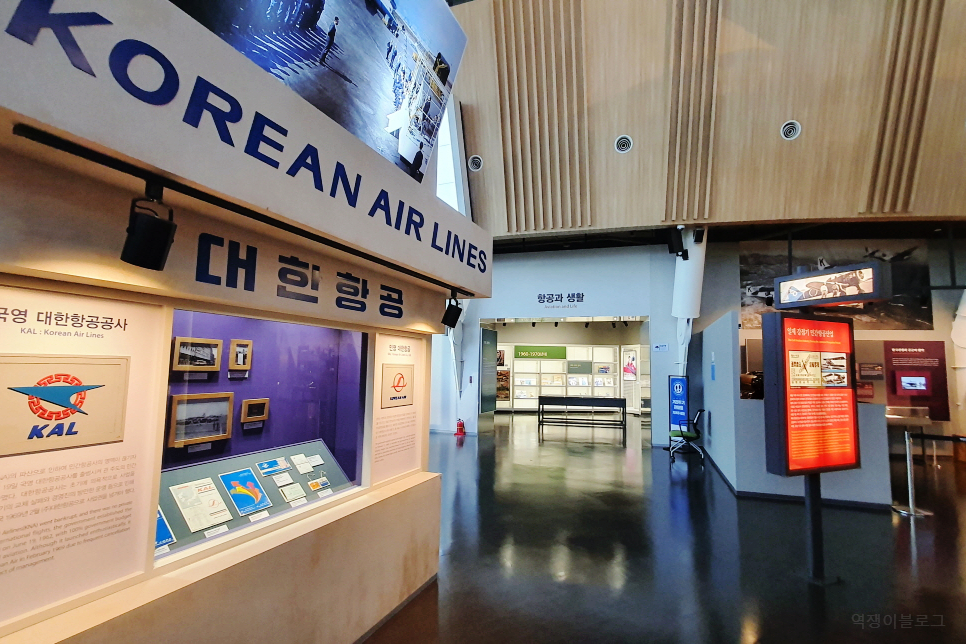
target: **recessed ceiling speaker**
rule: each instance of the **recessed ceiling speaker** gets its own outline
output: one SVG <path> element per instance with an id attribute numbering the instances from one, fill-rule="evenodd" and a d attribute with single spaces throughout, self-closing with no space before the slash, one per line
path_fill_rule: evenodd
<path id="1" fill-rule="evenodd" d="M 477 172 L 481 170 L 483 166 L 483 158 L 479 155 L 471 155 L 468 160 L 468 167 L 470 171 Z"/>
<path id="2" fill-rule="evenodd" d="M 794 120 L 789 120 L 782 125 L 780 130 L 781 136 L 784 140 L 789 141 L 796 139 L 800 135 L 802 127 L 798 121 Z"/>
<path id="3" fill-rule="evenodd" d="M 614 146 L 616 151 L 622 154 L 626 153 L 630 151 L 633 145 L 633 141 L 631 137 L 627 135 L 621 135 L 616 138 Z"/>

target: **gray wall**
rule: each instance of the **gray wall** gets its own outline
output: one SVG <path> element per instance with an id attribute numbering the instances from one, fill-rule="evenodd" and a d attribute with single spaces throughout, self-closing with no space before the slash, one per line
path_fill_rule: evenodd
<path id="1" fill-rule="evenodd" d="M 734 486 L 737 479 L 736 420 L 736 406 L 739 396 L 738 310 L 736 309 L 727 312 L 707 327 L 702 334 L 702 375 L 704 395 L 704 407 L 709 415 L 705 426 L 702 445 L 729 482 Z M 715 369 L 714 380 L 711 373 L 712 355 L 714 359 Z"/>
<path id="2" fill-rule="evenodd" d="M 889 467 L 888 443 L 884 405 L 859 404 L 858 411 L 861 469 L 822 474 L 822 498 L 891 506 L 892 500 Z M 764 436 L 765 426 L 763 400 L 737 400 L 735 426 L 737 472 L 732 484 L 740 492 L 763 493 L 803 497 L 804 484 L 802 476 L 788 478 L 766 473 Z"/>
<path id="3" fill-rule="evenodd" d="M 665 389 L 668 376 L 677 372 L 675 345 L 677 332 L 676 321 L 670 314 L 673 289 L 675 257 L 663 246 L 639 247 L 499 255 L 493 259 L 493 298 L 468 302 L 463 320 L 465 330 L 462 349 L 464 365 L 458 408 L 455 413 L 467 422 L 467 432 L 476 433 L 479 395 L 475 375 L 479 370 L 479 319 L 527 317 L 649 316 L 649 324 L 642 326 L 637 339 L 622 335 L 620 341 L 598 342 L 608 344 L 668 344 L 671 351 L 651 353 L 653 445 L 668 445 L 668 398 Z M 713 235 L 708 248 L 702 298 L 702 316 L 694 321 L 694 331 L 700 331 L 727 311 L 738 309 L 740 303 L 737 244 L 713 244 Z M 560 293 L 583 292 L 586 298 L 574 308 L 548 308 L 537 301 L 537 293 Z M 447 426 L 456 420 L 438 416 L 435 423 Z M 434 386 L 433 397 L 455 394 L 438 391 Z M 505 327 L 497 325 L 498 333 Z"/>

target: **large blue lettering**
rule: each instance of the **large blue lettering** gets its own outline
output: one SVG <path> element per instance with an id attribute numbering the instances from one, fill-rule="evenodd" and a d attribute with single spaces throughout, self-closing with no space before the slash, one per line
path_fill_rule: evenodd
<path id="1" fill-rule="evenodd" d="M 206 111 L 210 114 L 221 140 L 231 146 L 235 146 L 227 124 L 239 122 L 243 115 L 243 110 L 237 99 L 200 76 L 198 76 L 190 98 L 183 118 L 184 122 L 196 128 L 200 126 L 201 118 Z M 209 98 L 212 94 L 227 103 L 227 109 L 218 107 L 209 102 Z"/>
<path id="2" fill-rule="evenodd" d="M 29 439 L 40 438 L 44 438 L 43 430 L 50 426 L 48 425 L 34 425 L 31 430 L 27 438 Z"/>
<path id="3" fill-rule="evenodd" d="M 95 77 L 94 71 L 79 46 L 71 31 L 72 27 L 103 25 L 109 25 L 113 23 L 96 12 L 76 12 L 52 14 L 51 10 L 54 0 L 22 0 L 15 11 L 6 29 L 7 33 L 31 45 L 34 44 L 40 32 L 44 29 L 51 29 L 74 67 Z"/>
<path id="4" fill-rule="evenodd" d="M 109 67 L 115 79 L 122 88 L 136 98 L 151 105 L 161 106 L 170 103 L 177 95 L 180 85 L 179 76 L 174 66 L 160 51 L 148 44 L 137 40 L 128 39 L 117 43 L 110 53 L 109 60 Z M 139 55 L 151 58 L 162 68 L 163 78 L 161 85 L 156 90 L 145 90 L 134 83 L 128 74 L 130 62 Z"/>
<path id="5" fill-rule="evenodd" d="M 420 230 L 424 224 L 424 219 L 422 213 L 410 206 L 408 210 L 406 227 L 405 232 L 407 236 L 413 233 L 418 241 L 421 241 Z"/>
<path id="6" fill-rule="evenodd" d="M 392 226 L 390 207 L 388 194 L 386 190 L 381 190 L 379 194 L 368 213 L 370 217 L 374 217 L 377 211 L 382 211 L 384 214 L 386 224 Z"/>
<path id="7" fill-rule="evenodd" d="M 211 247 L 214 246 L 224 247 L 224 238 L 207 233 L 201 233 L 199 236 L 196 266 L 196 281 L 209 284 L 217 285 L 221 285 L 221 277 L 210 274 Z"/>
<path id="8" fill-rule="evenodd" d="M 257 261 L 257 248 L 252 246 L 246 246 L 246 256 L 243 260 L 240 256 L 240 243 L 235 241 L 229 241 L 228 256 L 228 265 L 226 279 L 226 286 L 230 288 L 237 288 L 239 268 L 245 271 L 244 291 L 255 291 L 255 280 Z"/>
<path id="9" fill-rule="evenodd" d="M 276 169 L 280 166 L 279 162 L 260 151 L 260 147 L 263 143 L 269 147 L 281 152 L 284 148 L 283 144 L 265 135 L 265 128 L 267 127 L 279 133 L 284 137 L 288 135 L 288 130 L 276 123 L 259 112 L 256 111 L 245 148 L 245 153 L 259 160 Z"/>
<path id="10" fill-rule="evenodd" d="M 301 169 L 308 169 L 312 174 L 315 187 L 318 191 L 324 192 L 324 189 L 322 180 L 320 162 L 317 148 L 311 144 L 307 144 L 299 155 L 286 172 L 290 176 L 295 177 Z"/>
<path id="11" fill-rule="evenodd" d="M 337 162 L 331 187 L 330 196 L 334 198 L 338 192 L 338 186 L 341 184 L 346 196 L 347 203 L 354 208 L 356 207 L 361 183 L 361 175 L 357 174 L 354 187 L 350 190 L 347 172 L 345 167 L 341 162 Z"/>

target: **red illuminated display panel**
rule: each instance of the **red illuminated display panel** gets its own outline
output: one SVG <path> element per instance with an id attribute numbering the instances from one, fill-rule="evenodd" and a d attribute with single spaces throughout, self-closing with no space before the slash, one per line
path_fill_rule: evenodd
<path id="1" fill-rule="evenodd" d="M 852 369 L 853 344 L 850 325 L 846 323 L 786 317 L 782 321 L 782 333 L 785 374 L 787 453 L 787 470 L 789 474 L 857 467 L 859 458 L 855 392 Z"/>

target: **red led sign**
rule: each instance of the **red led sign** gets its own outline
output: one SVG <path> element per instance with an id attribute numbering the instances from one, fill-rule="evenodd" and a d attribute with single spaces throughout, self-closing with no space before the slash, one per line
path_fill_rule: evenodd
<path id="1" fill-rule="evenodd" d="M 859 458 L 855 385 L 853 381 L 853 350 L 852 329 L 849 323 L 783 316 L 781 338 L 784 369 L 786 470 L 789 475 L 859 467 Z"/>

